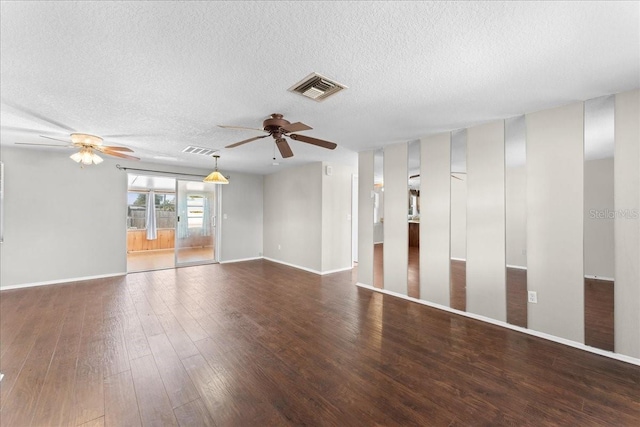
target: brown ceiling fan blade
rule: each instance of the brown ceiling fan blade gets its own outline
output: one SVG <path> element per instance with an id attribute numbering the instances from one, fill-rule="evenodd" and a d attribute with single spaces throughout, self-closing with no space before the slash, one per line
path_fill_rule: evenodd
<path id="1" fill-rule="evenodd" d="M 292 134 L 288 136 L 293 139 L 318 146 L 324 148 L 330 149 L 334 149 L 338 146 L 335 143 L 303 135 Z"/>
<path id="2" fill-rule="evenodd" d="M 249 130 L 254 130 L 264 132 L 268 132 L 263 129 L 253 128 L 237 126 L 223 125 L 216 125 L 219 127 L 227 129 Z"/>
<path id="3" fill-rule="evenodd" d="M 285 133 L 304 131 L 314 129 L 309 126 L 305 124 L 300 122 L 295 122 L 297 123 L 292 123 L 283 127 L 283 129 L 287 132 Z"/>
<path id="4" fill-rule="evenodd" d="M 134 160 L 141 160 L 137 157 L 126 155 L 115 151 L 105 150 L 98 150 L 107 155 L 108 155 L 117 157 L 122 158 Z"/>
<path id="5" fill-rule="evenodd" d="M 17 142 L 14 144 L 21 145 L 40 146 L 54 147 L 61 148 L 71 148 L 75 146 L 71 144 L 67 145 L 44 144 L 34 143 L 23 143 Z"/>
<path id="6" fill-rule="evenodd" d="M 264 138 L 269 136 L 271 135 L 263 135 L 265 136 L 261 136 L 250 138 L 227 146 L 224 148 L 233 148 L 246 143 L 251 142 L 258 139 Z"/>
<path id="7" fill-rule="evenodd" d="M 128 152 L 132 152 L 134 151 L 126 147 L 118 146 L 102 146 L 101 148 L 113 151 L 121 151 Z"/>
<path id="8" fill-rule="evenodd" d="M 71 141 L 67 140 L 64 140 L 59 138 L 51 137 L 43 135 L 39 135 L 40 137 L 57 141 L 66 142 L 64 143 L 68 143 Z"/>
<path id="9" fill-rule="evenodd" d="M 15 110 L 37 119 L 53 125 L 57 127 L 65 130 L 71 132 L 75 132 L 75 130 L 59 122 L 42 115 L 34 111 L 27 108 L 5 100 L 3 98 L 2 103 Z"/>
<path id="10" fill-rule="evenodd" d="M 451 175 L 452 178 L 463 181 L 462 178 L 458 177 L 454 175 Z"/>
<path id="11" fill-rule="evenodd" d="M 284 138 L 280 138 L 275 141 L 278 148 L 282 157 L 284 158 L 288 158 L 293 156 L 293 153 L 290 147 L 287 142 Z"/>
<path id="12" fill-rule="evenodd" d="M 413 175 L 409 176 L 409 179 L 414 179 L 420 177 L 420 174 L 415 174 L 417 175 Z"/>

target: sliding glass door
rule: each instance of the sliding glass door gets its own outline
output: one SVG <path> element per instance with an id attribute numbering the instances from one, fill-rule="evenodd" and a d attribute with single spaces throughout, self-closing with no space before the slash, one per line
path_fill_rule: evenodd
<path id="1" fill-rule="evenodd" d="M 218 210 L 216 185 L 202 182 L 178 180 L 176 185 L 177 203 L 177 218 L 175 238 L 175 246 L 176 266 L 180 266 L 215 262 L 218 258 L 216 249 L 217 227 L 217 210 Z"/>

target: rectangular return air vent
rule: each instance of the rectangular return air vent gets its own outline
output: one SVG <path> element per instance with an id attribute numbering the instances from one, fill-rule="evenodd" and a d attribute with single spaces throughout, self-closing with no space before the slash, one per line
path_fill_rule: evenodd
<path id="1" fill-rule="evenodd" d="M 182 152 L 187 153 L 209 156 L 218 151 L 220 150 L 215 149 L 205 148 L 201 147 L 189 146 L 182 150 Z"/>
<path id="2" fill-rule="evenodd" d="M 301 81 L 297 83 L 290 88 L 288 90 L 319 102 L 333 95 L 342 90 L 347 88 L 347 86 L 338 83 L 316 73 L 312 73 Z"/>

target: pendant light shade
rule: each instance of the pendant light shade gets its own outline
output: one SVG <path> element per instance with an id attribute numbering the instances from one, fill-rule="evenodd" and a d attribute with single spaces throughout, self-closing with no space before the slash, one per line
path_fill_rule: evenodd
<path id="1" fill-rule="evenodd" d="M 223 176 L 218 170 L 217 161 L 220 156 L 216 155 L 212 156 L 214 157 L 216 162 L 214 171 L 205 178 L 204 178 L 203 182 L 208 182 L 218 184 L 227 184 L 229 183 L 228 179 Z"/>

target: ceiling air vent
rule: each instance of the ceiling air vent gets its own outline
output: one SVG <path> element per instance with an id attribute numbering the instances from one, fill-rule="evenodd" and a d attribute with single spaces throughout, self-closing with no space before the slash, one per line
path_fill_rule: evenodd
<path id="1" fill-rule="evenodd" d="M 202 155 L 209 156 L 218 151 L 220 150 L 207 148 L 193 146 L 189 146 L 182 150 L 182 152 L 187 153 Z"/>
<path id="2" fill-rule="evenodd" d="M 294 92 L 319 102 L 333 95 L 342 90 L 347 88 L 347 86 L 338 83 L 316 73 L 313 73 L 308 76 L 288 89 L 289 91 Z"/>

